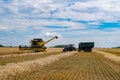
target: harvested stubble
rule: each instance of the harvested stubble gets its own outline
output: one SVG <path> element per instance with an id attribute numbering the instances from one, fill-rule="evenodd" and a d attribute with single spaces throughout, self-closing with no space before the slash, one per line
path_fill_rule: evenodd
<path id="1" fill-rule="evenodd" d="M 41 52 L 39 53 L 30 53 L 20 54 L 15 56 L 15 54 L 12 55 L 8 57 L 7 55 L 7 58 L 4 54 L 3 56 L 5 57 L 1 57 L 0 60 L 0 65 L 6 65 L 8 63 L 16 63 L 25 61 L 29 61 L 34 60 L 39 58 L 46 57 L 52 55 L 60 54 L 62 52 L 54 52 L 56 53 L 48 52 Z M 14 56 L 13 57 L 13 55 L 14 55 Z"/>
<path id="2" fill-rule="evenodd" d="M 20 54 L 26 53 L 30 53 L 34 51 L 30 50 L 19 50 L 19 48 L 7 48 L 3 47 L 5 48 L 0 48 L 0 57 L 4 56 L 2 57 L 6 56 L 4 57 L 15 56 L 16 56 Z M 62 50 L 62 48 L 47 48 L 47 52 L 61 52 Z"/>
<path id="3" fill-rule="evenodd" d="M 106 52 L 111 53 L 115 55 L 120 56 L 120 49 L 118 48 L 100 48 L 102 49 L 97 49 L 97 50 Z"/>
<path id="4" fill-rule="evenodd" d="M 45 65 L 58 60 L 64 57 L 67 57 L 72 55 L 76 52 L 73 52 L 69 53 L 64 53 L 56 55 L 52 55 L 48 57 L 43 58 L 34 60 L 32 61 L 28 61 L 17 63 L 15 63 L 11 64 L 11 63 L 4 66 L 0 66 L 0 71 L 1 75 L 0 73 L 0 79 L 3 80 L 18 80 L 18 79 L 22 80 L 23 79 L 19 79 L 23 76 L 21 75 L 24 75 L 25 73 L 29 73 L 33 71 L 33 73 L 35 69 L 36 71 L 36 68 L 39 68 L 44 66 Z M 17 79 L 15 78 L 19 78 Z"/>
<path id="5" fill-rule="evenodd" d="M 94 51 L 94 52 L 102 54 L 104 57 L 109 59 L 115 62 L 116 63 L 120 64 L 120 56 L 117 56 L 113 54 L 101 51 L 95 50 Z"/>
<path id="6" fill-rule="evenodd" d="M 0 58 L 3 58 L 14 57 L 26 56 L 27 54 L 27 56 L 32 55 L 42 54 L 46 52 L 40 52 L 38 53 L 26 53 L 18 54 L 14 54 L 4 55 L 0 55 Z"/>
<path id="7" fill-rule="evenodd" d="M 14 54 L 13 52 L 14 48 L 12 49 L 13 48 L 8 48 L 12 50 L 8 52 L 10 52 L 10 54 L 2 55 L 0 55 L 0 58 L 15 57 L 22 56 L 30 55 L 34 55 L 46 53 L 51 53 L 62 52 L 62 48 L 49 48 L 48 47 L 47 52 L 40 52 L 34 53 L 32 52 L 28 53 L 24 52 L 26 53 L 22 53 L 24 50 L 23 51 L 19 50 L 17 51 L 21 53 L 22 54 Z M 7 50 L 7 48 L 4 48 L 4 54 L 5 53 L 7 53 L 5 50 Z M 0 50 L 1 52 L 1 48 Z M 16 51 L 16 48 L 15 49 Z M 2 51 L 3 51 L 3 50 L 2 49 Z M 13 53 L 13 54 L 12 55 L 12 53 Z"/>
<path id="8" fill-rule="evenodd" d="M 3 47 L 1 48 L 0 49 L 0 55 L 5 55 L 16 54 L 20 54 L 28 52 L 32 52 L 30 51 L 20 51 L 19 48 L 11 48 L 7 47 Z"/>
<path id="9" fill-rule="evenodd" d="M 15 62 L 15 63 L 19 62 L 32 60 L 47 56 L 51 55 L 55 55 L 61 53 L 62 52 L 62 48 L 49 48 L 48 47 L 47 52 L 43 52 L 31 53 L 25 53 L 17 54 L 11 53 L 15 51 L 20 51 L 20 52 L 22 51 L 17 48 L 0 48 L 0 53 L 2 50 L 2 54 L 3 52 L 6 53 L 6 55 L 4 54 L 5 55 L 0 55 L 0 65 L 4 65 L 8 63 L 12 63 Z M 8 50 L 10 54 L 7 54 L 8 52 Z"/>
<path id="10" fill-rule="evenodd" d="M 19 77 L 18 75 L 16 78 L 16 80 L 120 80 L 120 67 L 119 69 L 120 65 L 115 63 L 114 63 L 111 61 L 103 57 L 102 55 L 94 53 L 77 53 L 67 58 L 64 58 L 58 61 L 45 66 L 45 67 L 41 69 L 42 68 L 37 67 L 37 70 L 33 72 L 27 73 L 27 75 Z M 15 80 L 15 78 L 11 78 L 11 80 Z"/>

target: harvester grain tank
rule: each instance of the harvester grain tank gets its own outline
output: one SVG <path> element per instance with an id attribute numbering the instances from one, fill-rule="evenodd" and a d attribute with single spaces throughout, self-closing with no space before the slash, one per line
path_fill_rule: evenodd
<path id="1" fill-rule="evenodd" d="M 78 51 L 80 51 L 91 52 L 93 47 L 94 47 L 94 42 L 82 42 L 78 44 L 79 48 Z"/>
<path id="2" fill-rule="evenodd" d="M 33 50 L 35 52 L 46 52 L 46 49 L 45 44 L 46 44 L 54 39 L 57 39 L 59 37 L 55 36 L 53 37 L 47 41 L 45 42 L 41 39 L 43 38 L 33 38 L 35 39 L 31 40 L 31 44 L 30 47 L 24 46 L 19 46 L 19 49 L 22 50 Z"/>

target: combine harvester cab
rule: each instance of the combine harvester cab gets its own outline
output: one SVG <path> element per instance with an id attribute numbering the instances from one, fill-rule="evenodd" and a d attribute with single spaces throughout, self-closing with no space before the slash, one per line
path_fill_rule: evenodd
<path id="1" fill-rule="evenodd" d="M 78 51 L 80 51 L 91 52 L 93 47 L 94 47 L 94 42 L 82 42 L 78 44 L 78 48 L 79 46 Z"/>
<path id="2" fill-rule="evenodd" d="M 22 50 L 31 50 L 35 52 L 46 52 L 46 48 L 47 47 L 43 46 L 54 39 L 57 39 L 59 37 L 55 36 L 53 37 L 47 41 L 45 42 L 40 38 L 35 38 L 32 40 L 31 41 L 31 46 L 30 47 L 24 46 L 19 46 L 19 49 Z"/>

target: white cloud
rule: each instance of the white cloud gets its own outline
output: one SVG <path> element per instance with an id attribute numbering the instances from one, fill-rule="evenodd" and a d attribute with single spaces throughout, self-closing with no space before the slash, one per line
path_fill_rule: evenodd
<path id="1" fill-rule="evenodd" d="M 81 30 L 84 29 L 88 29 L 93 28 L 92 25 L 96 25 L 95 28 L 97 28 L 101 23 L 102 22 L 116 22 L 120 20 L 120 1 L 118 0 L 60 0 L 19 0 L 14 0 L 10 2 L 12 3 L 7 3 L 3 4 L 0 0 L 0 13 L 5 13 L 4 15 L 0 16 L 0 30 L 5 31 L 9 31 L 13 30 L 26 32 L 30 30 L 31 28 L 36 30 L 43 30 L 43 33 L 40 31 L 41 33 L 37 35 L 27 35 L 31 37 L 30 38 L 26 37 L 25 40 L 27 40 L 37 36 L 40 37 L 46 38 L 43 36 L 46 32 L 46 36 L 56 35 L 63 36 L 61 39 L 56 42 L 56 43 L 60 44 L 61 43 L 67 43 L 69 42 L 74 43 L 75 41 L 76 45 L 79 41 L 88 41 L 92 40 L 96 42 L 98 46 L 102 46 L 105 44 L 111 43 L 111 45 L 115 45 L 113 44 L 114 42 L 117 46 L 117 42 L 119 42 L 118 34 L 120 33 L 118 28 L 115 30 L 113 29 L 108 32 L 109 30 Z M 88 26 L 84 23 L 76 22 L 77 20 L 82 21 L 86 21 L 90 26 Z M 46 26 L 61 26 L 61 28 L 49 28 Z M 65 20 L 61 21 L 57 18 L 71 19 L 74 21 Z M 62 32 L 63 33 L 59 34 L 58 30 Z M 78 29 L 82 29 L 78 31 L 73 31 Z M 77 34 L 77 38 L 71 38 L 76 36 Z M 53 19 L 48 19 L 50 18 L 55 18 Z M 71 35 L 70 37 L 68 36 L 67 35 Z M 62 35 L 64 34 L 66 34 L 66 35 Z M 61 40 L 62 38 L 63 40 L 63 41 Z M 101 43 L 101 44 L 99 43 L 100 41 Z M 66 27 L 68 28 L 63 28 Z M 41 35 L 42 33 L 42 36 L 39 35 Z M 107 40 L 106 38 L 107 36 Z"/>
<path id="2" fill-rule="evenodd" d="M 31 27 L 35 29 L 44 29 L 42 30 L 47 29 L 46 26 L 61 26 L 61 28 L 58 29 L 62 29 L 62 25 L 63 26 L 66 26 L 70 29 L 83 29 L 87 27 L 83 24 L 72 22 L 64 21 L 50 20 L 40 19 L 42 20 L 33 20 L 25 19 L 21 19 L 17 18 L 19 19 L 15 18 L 11 19 L 12 18 L 7 18 L 2 20 L 1 20 L 0 24 L 3 24 L 4 26 L 1 25 L 1 28 L 0 29 L 4 29 L 2 28 L 9 30 L 14 30 L 12 29 L 20 30 L 24 30 L 22 31 L 29 30 L 30 27 L 31 29 Z"/>
<path id="3" fill-rule="evenodd" d="M 0 28 L 0 30 L 5 30 L 6 32 L 7 28 L 7 27 L 1 25 Z"/>
<path id="4" fill-rule="evenodd" d="M 118 21 L 119 20 L 120 8 L 119 4 L 119 0 L 114 1 L 114 3 L 110 1 L 106 0 L 91 0 L 93 1 L 83 2 L 75 2 L 75 4 L 69 7 L 66 7 L 65 10 L 61 10 L 60 12 L 55 14 L 56 17 L 60 17 L 59 16 L 64 18 L 68 18 L 70 17 L 74 19 L 89 21 L 91 20 L 98 21 L 98 20 L 101 21 L 112 21 L 110 22 L 114 21 Z"/>
<path id="5" fill-rule="evenodd" d="M 104 21 L 115 21 L 119 20 L 120 8 L 119 4 L 119 0 L 113 0 L 115 1 L 109 0 L 111 1 L 105 0 L 99 0 L 85 1 L 81 1 L 81 2 L 76 0 L 75 2 L 73 1 L 72 1 L 74 4 L 70 6 L 67 6 L 71 0 L 68 0 L 67 3 L 59 3 L 55 1 L 51 0 L 44 0 L 46 1 L 36 0 L 37 1 L 31 0 L 27 1 L 25 0 L 21 0 L 21 2 L 17 1 L 13 1 L 12 3 L 8 5 L 7 3 L 6 8 L 8 8 L 13 12 L 20 15 L 27 16 L 36 17 L 34 18 L 38 17 L 42 17 L 47 18 L 52 16 L 53 17 L 70 18 L 80 20 L 91 21 L 89 20 L 99 21 L 97 20 Z M 32 15 L 28 14 L 30 13 L 26 14 L 21 13 L 18 11 L 26 9 L 27 10 L 29 8 L 33 8 L 33 10 L 31 12 Z M 54 10 L 56 10 L 57 8 L 58 12 L 55 12 L 57 13 L 51 15 L 50 12 Z"/>
<path id="6" fill-rule="evenodd" d="M 88 22 L 88 24 L 93 25 L 99 25 L 101 23 L 99 22 L 95 21 L 97 22 Z"/>
<path id="7" fill-rule="evenodd" d="M 62 35 L 55 32 L 46 32 L 45 36 L 50 37 L 56 36 L 61 37 L 62 37 Z"/>
<path id="8" fill-rule="evenodd" d="M 120 31 L 119 27 L 118 29 L 109 29 L 106 31 L 107 30 L 102 31 L 104 30 L 86 30 L 76 31 L 72 31 L 72 32 L 67 34 L 67 36 L 73 35 L 71 36 L 73 37 L 66 37 L 62 36 L 64 37 L 62 41 L 64 45 L 66 43 L 67 44 L 72 43 L 76 45 L 77 48 L 78 44 L 78 43 L 83 42 L 95 42 L 95 47 L 111 47 L 115 46 L 113 47 L 118 46 L 120 45 L 120 38 L 118 37 L 120 32 Z"/>
<path id="9" fill-rule="evenodd" d="M 4 11 L 1 7 L 0 9 L 0 13 L 3 13 Z"/>

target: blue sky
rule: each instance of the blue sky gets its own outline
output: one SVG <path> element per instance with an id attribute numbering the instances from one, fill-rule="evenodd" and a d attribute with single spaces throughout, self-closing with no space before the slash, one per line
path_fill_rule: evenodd
<path id="1" fill-rule="evenodd" d="M 119 38 L 120 32 L 120 0 L 0 0 L 0 44 L 6 45 L 7 46 L 11 46 L 9 45 L 15 46 L 20 44 L 24 44 L 29 45 L 29 41 L 34 38 L 41 38 L 45 41 L 51 37 L 51 36 L 58 35 L 59 39 L 51 42 L 46 45 L 47 46 L 53 46 L 59 44 L 67 44 L 72 43 L 76 45 L 80 42 L 90 41 L 94 41 L 96 47 L 111 47 L 120 46 L 120 36 Z M 50 35 L 45 35 L 48 34 Z"/>

